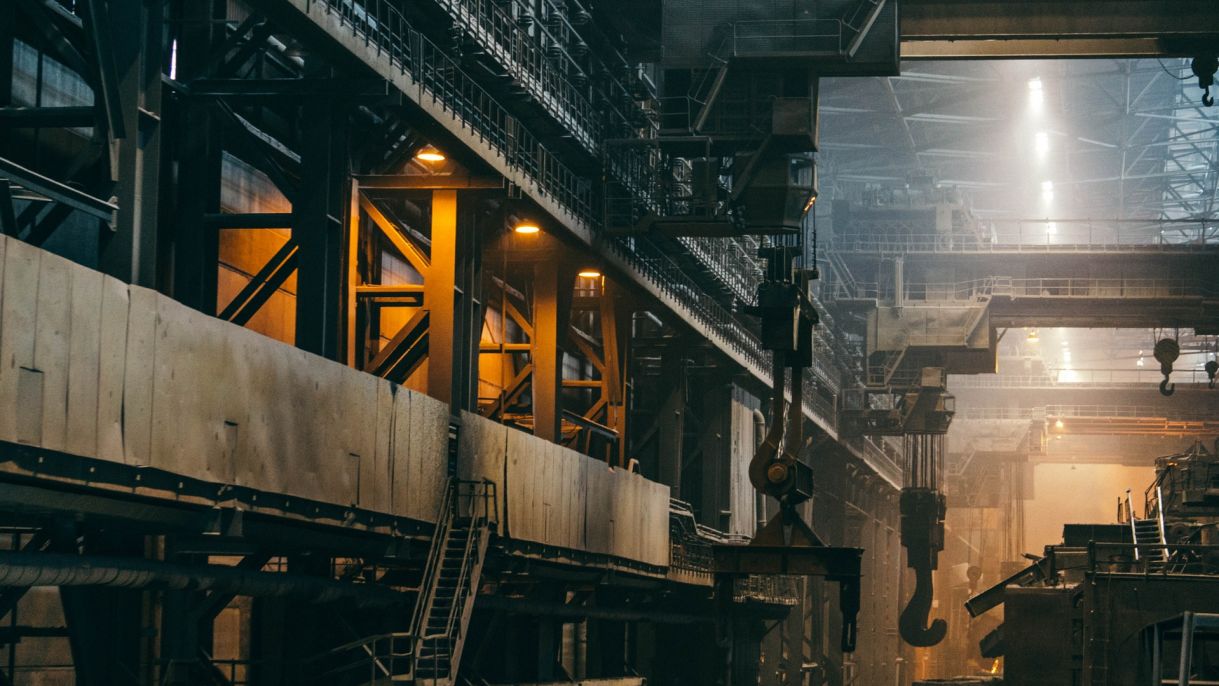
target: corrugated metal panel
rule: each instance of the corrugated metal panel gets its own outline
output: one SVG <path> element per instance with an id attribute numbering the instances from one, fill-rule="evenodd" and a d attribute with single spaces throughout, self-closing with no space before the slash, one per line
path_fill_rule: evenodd
<path id="1" fill-rule="evenodd" d="M 415 484 L 410 487 L 409 496 L 411 503 L 408 509 L 412 516 L 427 521 L 435 521 L 447 481 L 449 405 L 426 395 L 399 389 L 399 393 L 410 393 L 409 437 L 411 466 L 408 471 L 415 476 Z"/>
<path id="2" fill-rule="evenodd" d="M 248 373 L 247 366 L 264 369 L 260 359 L 249 359 L 235 348 L 229 327 L 220 320 L 199 317 L 197 313 L 162 296 L 157 296 L 155 306 L 157 311 L 152 383 L 151 466 L 196 478 L 223 483 L 233 483 L 236 477 L 230 438 L 234 426 L 239 433 L 248 426 L 246 402 L 262 402 L 274 388 Z"/>
<path id="3" fill-rule="evenodd" d="M 375 444 L 374 454 L 361 465 L 359 489 L 359 504 L 361 508 L 384 512 L 390 511 L 391 505 L 392 466 L 393 462 L 393 439 L 395 434 L 394 393 L 393 385 L 389 381 L 379 380 L 376 384 L 376 430 L 374 434 Z"/>
<path id="4" fill-rule="evenodd" d="M 150 450 L 153 397 L 153 382 L 156 317 L 156 292 L 142 287 L 129 286 L 129 308 L 124 385 L 123 410 L 123 437 L 125 460 L 126 464 L 146 466 L 151 464 Z"/>
<path id="5" fill-rule="evenodd" d="M 40 252 L 28 245 L 5 238 L 2 304 L 0 311 L 0 400 L 4 409 L 0 414 L 0 440 L 17 441 L 18 385 L 22 367 L 33 368 L 35 333 L 35 303 Z"/>
<path id="6" fill-rule="evenodd" d="M 58 256 L 43 251 L 39 265 L 35 342 L 33 366 L 42 373 L 42 410 L 41 445 L 48 449 L 61 451 L 65 448 L 67 428 L 68 371 L 69 367 L 72 263 Z"/>
<path id="7" fill-rule="evenodd" d="M 102 283 L 99 348 L 99 373 L 97 383 L 97 456 L 102 459 L 118 462 L 125 461 L 123 435 L 123 405 L 129 307 L 129 293 L 126 285 L 114 278 L 104 276 Z"/>
<path id="8" fill-rule="evenodd" d="M 98 385 L 100 374 L 101 321 L 104 277 L 100 273 L 75 266 L 71 274 L 70 330 L 65 447 L 66 452 L 81 455 L 97 455 L 98 427 Z"/>
<path id="9" fill-rule="evenodd" d="M 0 407 L 16 408 L 0 417 L 0 440 L 27 438 L 87 455 L 158 467 L 183 476 L 434 521 L 447 479 L 449 405 L 205 315 L 147 289 L 129 286 L 18 242 L 0 238 L 0 352 L 6 365 L 0 369 Z M 585 550 L 663 566 L 667 561 L 667 488 L 555 444 L 468 413 L 463 418 L 458 468 L 460 477 L 497 482 L 505 532 L 517 539 L 573 550 Z"/>

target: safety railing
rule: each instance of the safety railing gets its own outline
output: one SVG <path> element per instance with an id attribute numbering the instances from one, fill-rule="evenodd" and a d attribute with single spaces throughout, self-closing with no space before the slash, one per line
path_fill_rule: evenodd
<path id="1" fill-rule="evenodd" d="M 799 604 L 800 598 L 800 577 L 781 575 L 749 575 L 734 580 L 733 589 L 733 600 L 737 603 L 755 602 L 773 605 L 793 606 Z"/>
<path id="2" fill-rule="evenodd" d="M 1060 387 L 1076 389 L 1087 388 L 1147 388 L 1163 380 L 1163 376 L 1154 360 L 1149 359 L 1146 367 L 1127 370 L 1104 369 L 1100 370 L 1053 370 L 1047 375 L 952 375 L 949 385 L 953 388 L 1039 388 Z M 1208 377 L 1204 369 L 1185 369 L 1175 368 L 1171 380 L 1179 386 L 1192 383 L 1200 385 L 1208 383 Z"/>
<path id="3" fill-rule="evenodd" d="M 393 67 L 416 83 L 421 101 L 430 101 L 452 115 L 484 143 L 503 157 L 508 164 L 530 178 L 542 193 L 552 197 L 582 222 L 591 223 L 594 219 L 592 187 L 589 181 L 576 174 L 530 133 L 484 88 L 465 73 L 459 64 L 419 31 L 415 30 L 390 0 L 303 0 L 307 12 L 314 7 L 322 7 L 326 13 L 336 17 L 379 56 L 385 56 Z"/>
<path id="4" fill-rule="evenodd" d="M 1165 551 L 1165 544 L 1157 541 L 1153 543 L 1130 543 L 1090 542 L 1087 549 L 1086 570 L 1095 573 L 1113 573 L 1140 574 L 1152 576 L 1193 575 L 1219 575 L 1219 566 L 1216 562 L 1219 545 L 1172 543 L 1167 546 L 1168 558 L 1166 563 L 1157 559 L 1152 553 Z"/>
<path id="5" fill-rule="evenodd" d="M 731 55 L 742 58 L 788 56 L 810 57 L 817 56 L 837 57 L 845 54 L 850 34 L 843 21 L 836 19 L 809 19 L 805 20 L 747 20 L 733 23 L 728 35 Z"/>
<path id="6" fill-rule="evenodd" d="M 1195 279 L 1059 278 L 1015 278 L 998 276 L 990 278 L 958 282 L 905 283 L 903 290 L 903 300 L 908 303 L 931 302 L 985 302 L 995 297 L 1020 298 L 1107 299 L 1156 299 L 1214 297 L 1218 291 L 1211 284 Z M 859 283 L 850 296 L 857 299 L 891 300 L 896 288 L 890 283 Z"/>
<path id="7" fill-rule="evenodd" d="M 1169 417 L 1163 407 L 1136 405 L 1048 405 L 1033 407 L 1004 407 L 1000 408 L 966 407 L 957 411 L 955 418 L 969 420 L 1034 420 L 1057 419 L 1169 419 L 1173 421 L 1215 421 L 1213 413 L 1174 407 Z"/>
<path id="8" fill-rule="evenodd" d="M 392 632 L 362 638 L 334 648 L 320 655 L 307 659 L 302 670 L 306 684 L 361 683 L 381 683 L 390 681 L 396 676 L 409 674 L 414 658 L 414 637 L 408 632 Z"/>
<path id="9" fill-rule="evenodd" d="M 1013 237 L 994 240 L 973 240 L 961 236 L 933 234 L 923 235 L 839 237 L 833 242 L 831 250 L 839 252 L 890 255 L 901 255 L 915 253 L 988 253 L 1001 254 L 1020 253 L 1047 254 L 1156 252 L 1161 253 L 1188 253 L 1219 250 L 1219 236 L 1209 235 L 1197 240 L 1175 242 L 1167 240 L 1162 236 L 1144 238 L 1127 242 L 1093 241 L 1021 242 Z"/>
<path id="10" fill-rule="evenodd" d="M 491 0 L 435 0 L 463 28 L 545 108 L 550 116 L 558 122 L 590 153 L 597 153 L 602 135 L 597 113 L 588 99 L 582 95 L 548 55 L 543 45 L 527 34 L 515 17 L 505 10 L 504 3 Z"/>

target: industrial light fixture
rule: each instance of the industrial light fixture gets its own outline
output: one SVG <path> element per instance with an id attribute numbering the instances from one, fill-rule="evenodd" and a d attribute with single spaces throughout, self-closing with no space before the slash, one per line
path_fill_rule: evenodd
<path id="1" fill-rule="evenodd" d="M 446 159 L 445 155 L 433 146 L 429 144 L 420 149 L 416 154 L 415 158 L 421 161 L 428 162 L 441 162 Z"/>
<path id="2" fill-rule="evenodd" d="M 1027 335 L 1027 341 L 1030 343 L 1038 343 L 1040 339 L 1038 330 L 1034 328 L 1035 329 L 1030 329 Z"/>
<path id="3" fill-rule="evenodd" d="M 578 272 L 578 276 L 582 278 L 596 279 L 601 277 L 602 273 L 598 270 L 594 268 L 583 268 Z"/>
<path id="4" fill-rule="evenodd" d="M 1065 425 L 1064 426 L 1064 422 L 1060 419 L 1058 419 L 1055 423 L 1055 428 L 1058 430 L 1063 430 Z"/>
<path id="5" fill-rule="evenodd" d="M 522 234 L 526 235 L 539 233 L 541 229 L 537 224 L 530 221 L 522 221 L 513 226 L 513 231 L 518 234 Z"/>

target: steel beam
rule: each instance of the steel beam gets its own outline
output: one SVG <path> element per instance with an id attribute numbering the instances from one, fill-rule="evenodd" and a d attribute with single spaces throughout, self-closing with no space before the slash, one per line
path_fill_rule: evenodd
<path id="1" fill-rule="evenodd" d="M 297 267 L 299 247 L 293 239 L 289 239 L 250 280 L 247 284 L 220 313 L 219 317 L 239 325 L 245 325 L 286 281 Z"/>
<path id="2" fill-rule="evenodd" d="M 0 178 L 7 178 L 11 183 L 44 196 L 56 202 L 69 206 L 73 209 L 93 216 L 114 226 L 119 208 L 113 203 L 98 198 L 49 178 L 6 159 L 0 157 Z"/>
<path id="3" fill-rule="evenodd" d="M 99 256 L 99 269 L 128 283 L 154 288 L 158 285 L 157 276 L 158 257 L 157 240 L 161 139 L 160 124 L 164 38 L 163 3 L 120 2 L 109 3 L 106 12 L 101 12 L 101 0 L 92 0 L 89 4 L 91 16 L 90 27 L 96 41 L 112 46 L 116 81 L 114 94 L 105 93 L 107 116 L 119 118 L 110 124 L 112 177 L 119 206 L 115 233 L 103 239 Z M 102 57 L 108 60 L 106 46 L 99 42 L 96 47 Z M 110 68 L 104 62 L 100 68 L 103 74 Z"/>
<path id="4" fill-rule="evenodd" d="M 62 107 L 0 107 L 0 129 L 11 128 L 50 128 L 73 127 L 93 127 L 96 120 L 96 113 L 94 107 L 74 106 Z"/>
<path id="5" fill-rule="evenodd" d="M 1219 37 L 1219 6 L 1208 0 L 1032 0 L 1017 3 L 1001 0 L 903 0 L 901 10 L 902 59 L 1069 57 L 1119 57 L 1188 56 L 1212 46 Z"/>
<path id="6" fill-rule="evenodd" d="M 203 219 L 207 226 L 217 229 L 290 229 L 292 224 L 292 213 L 216 213 L 204 215 Z"/>

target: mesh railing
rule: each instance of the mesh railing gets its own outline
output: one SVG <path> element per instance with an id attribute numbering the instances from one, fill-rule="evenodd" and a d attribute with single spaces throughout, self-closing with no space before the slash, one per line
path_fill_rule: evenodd
<path id="1" fill-rule="evenodd" d="M 359 39 L 417 85 L 420 102 L 432 101 L 498 154 L 514 169 L 534 182 L 539 193 L 552 198 L 580 222 L 595 227 L 598 221 L 591 181 L 575 173 L 533 135 L 484 88 L 464 73 L 459 64 L 410 24 L 390 0 L 303 0 L 306 12 L 317 6 L 336 18 Z M 653 284 L 720 341 L 722 347 L 741 356 L 761 376 L 770 368 L 770 353 L 763 349 L 751 326 L 721 305 L 659 248 L 646 239 L 603 235 L 601 244 L 623 264 Z M 612 175 L 623 179 L 644 205 L 659 208 L 663 196 L 654 161 L 649 153 L 642 158 L 611 156 L 607 162 Z M 819 361 L 805 381 L 805 411 L 834 427 L 836 411 L 833 403 L 816 391 L 818 385 L 837 390 L 841 372 Z M 733 257 L 728 250 L 716 260 L 724 270 L 731 269 Z M 833 347 L 823 340 L 822 350 Z"/>

